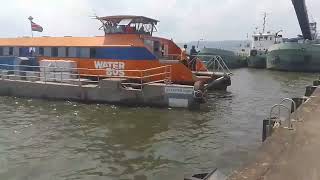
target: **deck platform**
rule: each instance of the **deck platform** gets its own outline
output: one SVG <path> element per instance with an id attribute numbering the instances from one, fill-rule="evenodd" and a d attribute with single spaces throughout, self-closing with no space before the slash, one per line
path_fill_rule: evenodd
<path id="1" fill-rule="evenodd" d="M 83 83 L 80 79 L 74 83 L 49 82 L 37 81 L 33 82 L 9 78 L 5 79 L 3 77 L 0 81 L 0 96 L 9 96 L 44 99 L 59 100 L 65 100 L 78 101 L 90 103 L 94 103 L 96 102 L 100 103 L 119 104 L 139 106 L 173 107 L 182 108 L 198 108 L 203 102 L 198 101 L 194 94 L 194 86 L 190 86 L 173 84 L 156 83 L 141 85 L 140 88 L 134 88 L 124 85 L 121 79 L 104 79 L 95 84 L 91 84 Z"/>
<path id="2" fill-rule="evenodd" d="M 234 173 L 228 179 L 235 180 L 290 180 L 320 180 L 320 161 L 319 157 L 320 147 L 320 88 L 318 87 L 312 95 L 311 98 L 298 109 L 301 122 L 294 122 L 294 130 L 282 129 L 277 129 L 272 136 L 265 141 L 257 153 L 256 158 L 237 171 L 232 172 Z"/>

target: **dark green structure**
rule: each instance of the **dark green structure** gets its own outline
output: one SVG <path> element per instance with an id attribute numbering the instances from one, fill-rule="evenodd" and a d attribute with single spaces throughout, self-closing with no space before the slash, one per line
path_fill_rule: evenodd
<path id="1" fill-rule="evenodd" d="M 250 55 L 248 58 L 248 67 L 255 68 L 263 69 L 266 68 L 267 51 L 251 50 Z"/>
<path id="2" fill-rule="evenodd" d="M 272 46 L 268 54 L 267 59 L 267 68 L 271 70 L 289 71 L 310 72 L 320 72 L 320 46 L 319 42 L 315 41 L 307 42 L 300 43 L 294 42 L 290 42 L 279 44 Z"/>
<path id="3" fill-rule="evenodd" d="M 224 61 L 228 67 L 233 69 L 236 68 L 246 67 L 247 65 L 247 60 L 245 56 L 237 55 L 235 52 L 227 50 L 220 49 L 214 48 L 203 48 L 199 53 L 200 56 L 207 55 L 216 55 L 222 57 Z M 205 61 L 207 61 L 211 59 L 210 57 L 200 57 Z"/>

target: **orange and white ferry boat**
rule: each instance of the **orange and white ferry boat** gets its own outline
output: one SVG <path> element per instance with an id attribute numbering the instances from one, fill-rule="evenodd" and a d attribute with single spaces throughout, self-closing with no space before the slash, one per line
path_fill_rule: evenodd
<path id="1" fill-rule="evenodd" d="M 231 83 L 229 75 L 209 71 L 204 63 L 199 58 L 185 59 L 183 52 L 172 40 L 153 36 L 153 33 L 157 31 L 156 27 L 159 21 L 149 18 L 141 16 L 109 16 L 105 17 L 96 17 L 102 24 L 101 30 L 104 30 L 105 36 L 89 37 L 37 37 L 7 38 L 0 38 L 0 69 L 9 70 L 18 71 L 29 71 L 27 66 L 32 67 L 34 71 L 40 71 L 40 78 L 47 80 L 51 78 L 56 80 L 58 78 L 46 77 L 47 73 L 52 71 L 42 72 L 46 70 L 43 66 L 49 66 L 56 69 L 51 64 L 62 62 L 73 62 L 72 69 L 77 74 L 79 79 L 99 80 L 103 79 L 118 78 L 122 79 L 124 84 L 134 89 L 143 85 L 154 83 L 163 83 L 177 85 L 193 86 L 196 92 L 202 94 L 208 89 L 226 89 Z M 18 72 L 19 76 L 24 73 Z"/>

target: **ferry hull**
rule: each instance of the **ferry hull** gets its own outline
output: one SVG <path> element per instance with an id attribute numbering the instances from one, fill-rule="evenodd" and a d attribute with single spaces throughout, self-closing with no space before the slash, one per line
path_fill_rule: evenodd
<path id="1" fill-rule="evenodd" d="M 99 84 L 93 85 L 80 85 L 82 84 L 75 85 L 62 83 L 46 82 L 47 83 L 40 81 L 32 82 L 21 80 L 14 80 L 3 77 L 0 80 L 0 96 L 12 96 L 26 98 L 34 98 L 38 99 L 78 101 L 80 102 L 91 103 L 121 104 L 131 106 L 143 106 L 166 107 L 198 109 L 205 101 L 193 96 L 194 86 L 174 85 L 168 85 L 159 83 L 157 84 L 152 84 L 144 86 L 143 92 L 137 89 L 125 88 L 121 86 L 121 79 L 109 79 L 100 81 Z"/>
<path id="2" fill-rule="evenodd" d="M 296 43 L 282 43 L 284 44 L 279 44 L 272 46 L 268 55 L 267 60 L 267 69 L 274 70 L 284 71 L 305 72 L 320 72 L 320 46 L 316 44 Z"/>
<path id="3" fill-rule="evenodd" d="M 253 68 L 258 68 L 262 69 L 266 68 L 266 55 L 264 54 L 258 54 L 254 56 L 250 55 L 252 56 L 249 56 L 248 61 L 248 67 Z"/>

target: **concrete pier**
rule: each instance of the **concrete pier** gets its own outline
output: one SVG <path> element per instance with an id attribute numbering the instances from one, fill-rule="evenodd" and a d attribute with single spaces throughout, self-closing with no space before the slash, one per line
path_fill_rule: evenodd
<path id="1" fill-rule="evenodd" d="M 272 136 L 265 141 L 257 153 L 256 158 L 248 163 L 239 170 L 233 172 L 229 179 L 234 180 L 311 180 L 320 180 L 320 160 L 319 156 L 320 148 L 320 88 L 318 87 L 311 96 L 309 100 L 298 109 L 301 122 L 294 122 L 294 130 L 283 129 L 283 128 L 276 129 Z"/>

